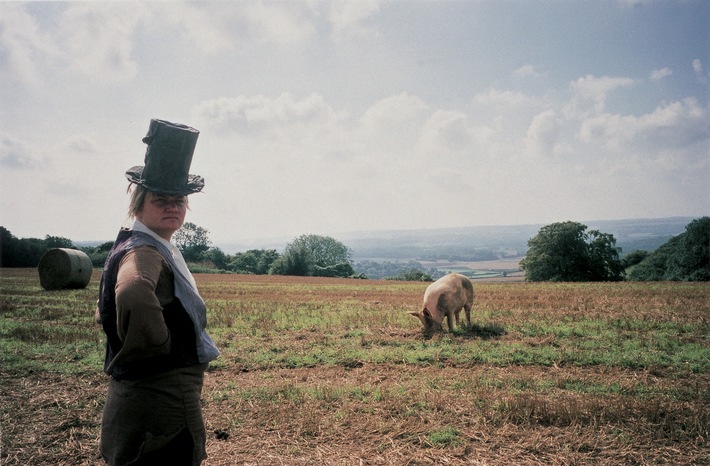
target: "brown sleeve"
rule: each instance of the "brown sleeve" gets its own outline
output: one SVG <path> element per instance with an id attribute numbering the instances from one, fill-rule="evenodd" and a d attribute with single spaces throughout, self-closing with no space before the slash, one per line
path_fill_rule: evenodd
<path id="1" fill-rule="evenodd" d="M 170 334 L 163 317 L 163 306 L 171 300 L 173 294 L 172 275 L 169 266 L 156 249 L 149 247 L 139 247 L 128 252 L 120 262 L 116 287 L 116 301 L 118 334 L 124 345 L 116 357 L 122 361 L 128 361 L 168 354 L 171 346 Z"/>

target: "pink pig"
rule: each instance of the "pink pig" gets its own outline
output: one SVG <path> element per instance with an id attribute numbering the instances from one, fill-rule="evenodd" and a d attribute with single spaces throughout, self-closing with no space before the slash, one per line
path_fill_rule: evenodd
<path id="1" fill-rule="evenodd" d="M 425 333 L 430 333 L 441 330 L 444 317 L 446 317 L 450 332 L 454 330 L 452 315 L 456 318 L 456 325 L 459 325 L 459 312 L 464 308 L 467 324 L 471 325 L 470 315 L 473 304 L 474 294 L 473 285 L 468 278 L 460 274 L 452 273 L 441 278 L 428 286 L 424 295 L 422 311 L 416 312 L 409 313 L 418 318 L 423 324 Z"/>

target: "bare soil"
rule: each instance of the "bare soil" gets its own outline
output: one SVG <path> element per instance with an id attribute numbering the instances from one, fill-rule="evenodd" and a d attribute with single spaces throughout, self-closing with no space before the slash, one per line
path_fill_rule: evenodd
<path id="1" fill-rule="evenodd" d="M 227 358 L 206 374 L 203 396 L 204 416 L 208 434 L 208 465 L 710 465 L 710 396 L 710 375 L 678 367 L 621 368 L 602 365 L 523 365 L 455 364 L 443 356 L 434 362 L 418 364 L 350 361 L 340 364 L 293 368 L 279 367 L 250 370 Z M 13 373 L 0 366 L 0 464 L 5 465 L 101 465 L 98 442 L 107 377 L 97 370 L 72 377 L 47 371 Z M 635 319 L 655 321 L 671 318 L 695 325 L 707 325 L 707 310 L 697 304 L 696 293 L 668 295 L 655 291 L 653 283 L 644 288 L 608 288 L 598 285 L 577 289 L 515 284 L 481 286 L 477 295 L 479 309 L 520 309 L 509 318 L 555 315 L 561 322 L 582 314 L 618 321 L 620 326 L 633 314 Z M 338 284 L 353 285 L 353 280 L 292 277 L 196 276 L 208 300 L 247 299 L 255 301 L 268 300 L 278 307 L 290 302 L 315 303 L 355 300 L 374 312 L 405 312 L 408 305 L 416 308 L 425 284 L 402 286 L 371 280 L 365 286 L 338 288 Z M 368 339 L 382 345 L 425 344 L 417 327 L 374 325 L 368 327 Z M 556 342 L 512 333 L 504 337 L 507 345 L 550 345 Z M 300 331 L 288 336 L 302 342 L 327 336 Z M 96 292 L 87 293 L 86 309 L 92 309 Z M 694 337 L 694 343 L 707 346 L 707 335 Z M 41 291 L 25 290 L 27 296 L 44 296 Z"/>
<path id="2" fill-rule="evenodd" d="M 684 431 L 707 432 L 708 427 L 687 425 L 689 418 L 710 421 L 708 401 L 655 401 L 663 406 L 652 411 L 640 400 L 635 404 L 621 398 L 586 395 L 561 395 L 552 399 L 490 387 L 476 387 L 476 380 L 496 376 L 504 386 L 511 380 L 532 384 L 542 378 L 561 384 L 568 381 L 591 384 L 616 380 L 623 387 L 672 383 L 682 393 L 687 386 L 707 387 L 710 382 L 708 375 L 637 372 L 602 367 L 590 368 L 492 367 L 429 367 L 398 365 L 364 365 L 360 367 L 321 367 L 245 372 L 237 366 L 207 373 L 203 394 L 205 419 L 209 437 L 205 465 L 295 465 L 318 464 L 341 465 L 377 464 L 382 465 L 513 465 L 655 464 L 692 465 L 710 464 L 710 449 L 702 435 L 678 435 Z M 0 372 L 2 406 L 13 408 L 2 415 L 3 465 L 100 465 L 98 435 L 107 379 L 101 374 L 68 377 L 44 373 L 19 377 Z M 392 404 L 367 402 L 355 397 L 325 396 L 321 399 L 249 399 L 229 395 L 229 388 L 242 392 L 265 393 L 309 392 L 334 387 L 361 387 L 363 392 L 404 393 L 412 396 L 392 397 Z M 433 444 L 430 433 L 449 429 L 457 433 L 457 440 L 449 444 Z M 442 385 L 442 391 L 421 389 L 428 383 Z M 496 412 L 496 407 L 505 404 L 510 411 L 504 415 Z M 702 417 L 689 415 L 698 410 L 706 412 Z M 458 387 L 454 389 L 444 381 L 455 381 Z M 419 408 L 424 401 L 429 408 Z"/>

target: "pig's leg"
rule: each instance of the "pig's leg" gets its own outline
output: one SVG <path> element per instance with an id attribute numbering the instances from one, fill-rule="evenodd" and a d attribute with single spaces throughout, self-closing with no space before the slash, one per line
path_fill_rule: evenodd
<path id="1" fill-rule="evenodd" d="M 457 325 L 458 323 L 458 311 L 454 311 L 456 312 L 447 312 L 446 314 L 449 331 L 452 332 L 454 331 L 453 318 L 452 314 L 455 314 Z"/>
<path id="2" fill-rule="evenodd" d="M 465 314 L 466 320 L 468 326 L 471 327 L 471 316 L 472 304 L 466 304 L 464 307 Z"/>

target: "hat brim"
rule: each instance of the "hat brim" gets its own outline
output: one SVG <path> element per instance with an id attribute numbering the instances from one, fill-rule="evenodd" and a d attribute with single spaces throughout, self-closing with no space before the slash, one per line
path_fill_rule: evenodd
<path id="1" fill-rule="evenodd" d="M 135 166 L 126 171 L 125 175 L 129 182 L 142 186 L 146 189 L 157 194 L 174 195 L 187 195 L 199 192 L 204 188 L 204 178 L 198 175 L 188 174 L 187 183 L 181 186 L 170 186 L 168 187 L 151 185 L 142 177 L 144 166 Z"/>

